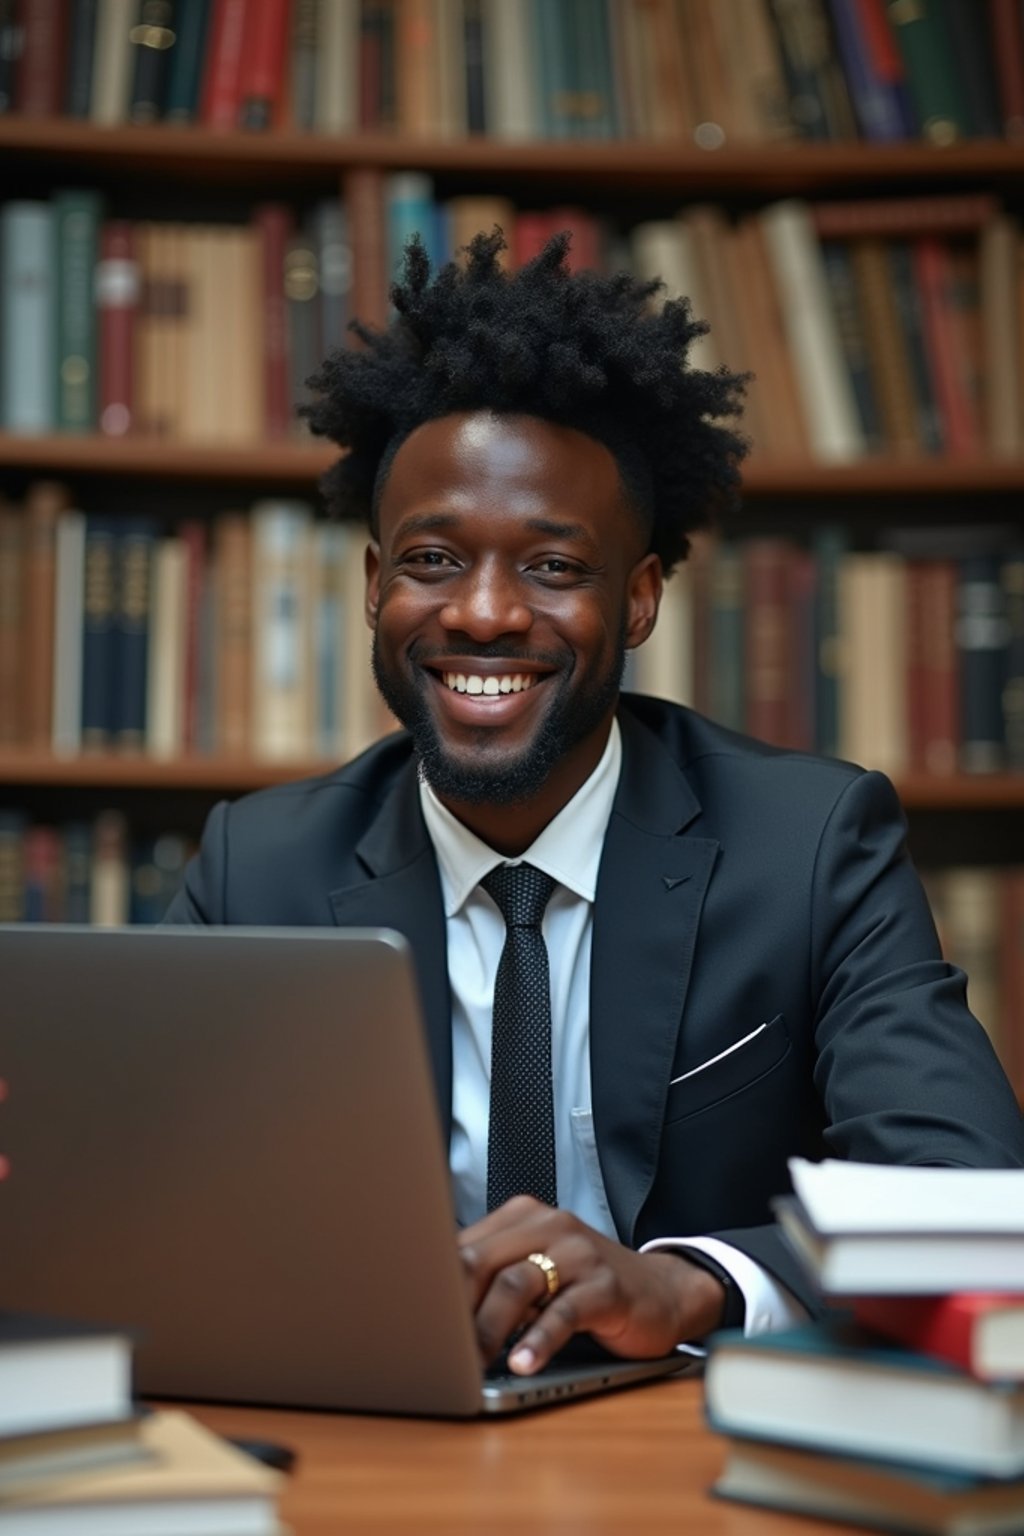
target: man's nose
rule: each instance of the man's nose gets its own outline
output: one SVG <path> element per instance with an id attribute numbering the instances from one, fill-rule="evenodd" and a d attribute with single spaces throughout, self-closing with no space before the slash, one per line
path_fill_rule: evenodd
<path id="1" fill-rule="evenodd" d="M 493 639 L 505 633 L 524 633 L 532 625 L 533 615 L 521 586 L 512 573 L 495 565 L 487 564 L 463 573 L 440 614 L 441 623 L 449 630 L 463 632 L 481 641 Z"/>

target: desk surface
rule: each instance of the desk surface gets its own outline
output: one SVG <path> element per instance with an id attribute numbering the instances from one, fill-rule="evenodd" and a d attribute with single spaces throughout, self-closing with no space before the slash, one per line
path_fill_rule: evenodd
<path id="1" fill-rule="evenodd" d="M 710 1498 L 707 1491 L 723 1463 L 723 1443 L 703 1425 L 699 1381 L 663 1382 L 494 1422 L 449 1422 L 202 1406 L 191 1410 L 210 1427 L 227 1435 L 256 1436 L 283 1441 L 298 1451 L 299 1463 L 282 1499 L 281 1514 L 294 1536 L 411 1536 L 420 1531 L 446 1536 L 609 1536 L 613 1533 L 691 1533 L 700 1536 L 833 1536 L 850 1528 L 762 1511 Z"/>

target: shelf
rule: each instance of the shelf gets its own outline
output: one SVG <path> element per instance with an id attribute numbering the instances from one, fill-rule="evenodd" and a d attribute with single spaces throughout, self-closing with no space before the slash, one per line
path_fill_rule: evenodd
<path id="1" fill-rule="evenodd" d="M 25 119 L 10 114 L 0 119 L 0 156 L 52 161 L 65 175 L 70 165 L 108 174 L 112 166 L 197 180 L 227 178 L 256 187 L 276 171 L 304 172 L 315 178 L 357 167 L 390 171 L 410 168 L 465 177 L 486 175 L 555 183 L 559 192 L 570 181 L 710 192 L 740 189 L 774 195 L 812 195 L 860 185 L 876 190 L 906 182 L 947 184 L 958 179 L 1014 182 L 1024 170 L 1024 147 L 992 139 L 942 147 L 921 143 L 886 144 L 786 142 L 705 150 L 686 144 L 639 140 L 502 142 L 480 137 L 441 142 L 380 133 L 336 138 L 291 130 L 271 133 L 219 132 L 192 125 L 138 125 L 110 127 L 69 119 Z"/>
<path id="2" fill-rule="evenodd" d="M 33 436 L 16 436 L 0 432 L 0 468 L 14 468 L 70 474 L 172 478 L 185 481 L 266 482 L 308 487 L 337 459 L 339 450 L 328 443 L 279 441 L 225 447 L 162 439 L 56 434 Z"/>
<path id="3" fill-rule="evenodd" d="M 339 764 L 323 760 L 262 761 L 193 757 L 159 761 L 138 755 L 95 754 L 64 758 L 41 752 L 8 749 L 0 753 L 0 784 L 36 787 L 206 791 L 241 792 L 332 772 Z M 1024 810 L 1024 773 L 1013 774 L 931 776 L 906 774 L 895 781 L 902 801 L 907 810 Z"/>
<path id="4" fill-rule="evenodd" d="M 0 468 L 14 468 L 45 474 L 172 479 L 191 482 L 270 483 L 308 490 L 338 457 L 338 448 L 321 442 L 271 442 L 222 447 L 160 439 L 55 434 L 26 437 L 0 433 Z M 1024 457 L 1017 459 L 969 458 L 871 459 L 849 464 L 753 461 L 743 470 L 744 491 L 750 496 L 832 497 L 891 494 L 923 497 L 1024 492 Z"/>
<path id="5" fill-rule="evenodd" d="M 0 784 L 76 789 L 89 788 L 120 790 L 179 790 L 241 792 L 330 772 L 338 763 L 321 760 L 255 761 L 245 758 L 235 759 L 194 757 L 169 760 L 149 759 L 140 755 L 95 754 L 64 758 L 45 753 L 10 749 L 0 752 Z"/>

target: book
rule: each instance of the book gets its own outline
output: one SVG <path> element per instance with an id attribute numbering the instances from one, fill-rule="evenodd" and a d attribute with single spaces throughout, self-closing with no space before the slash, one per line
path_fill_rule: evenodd
<path id="1" fill-rule="evenodd" d="M 988 10 L 992 34 L 995 68 L 1003 132 L 1008 140 L 1017 141 L 1024 137 L 1024 20 L 1021 16 L 1018 0 L 990 0 Z"/>
<path id="2" fill-rule="evenodd" d="M 986 444 L 990 453 L 999 456 L 1016 456 L 1021 442 L 1021 384 L 1018 360 L 1018 329 L 1020 318 L 1020 302 L 1018 276 L 1020 235 L 1016 222 L 1007 215 L 999 214 L 988 220 L 981 231 L 979 250 L 982 347 L 986 372 L 984 406 Z"/>
<path id="3" fill-rule="evenodd" d="M 56 427 L 62 431 L 84 433 L 93 431 L 97 423 L 97 315 L 94 292 L 99 249 L 102 201 L 98 193 L 89 190 L 57 191 L 52 200 L 54 231 L 57 242 L 55 284 Z"/>
<path id="4" fill-rule="evenodd" d="M 200 98 L 200 120 L 208 127 L 224 131 L 234 129 L 238 123 L 241 100 L 243 56 L 250 0 L 211 0 L 211 10 Z"/>
<path id="5" fill-rule="evenodd" d="M 69 504 L 68 488 L 58 483 L 44 480 L 31 483 L 25 499 L 25 564 L 24 569 L 25 619 L 22 631 L 25 644 L 23 672 L 24 695 L 23 732 L 25 744 L 39 750 L 50 749 L 53 723 L 53 681 L 56 613 L 56 544 L 58 520 Z"/>
<path id="6" fill-rule="evenodd" d="M 81 705 L 81 746 L 87 750 L 103 750 L 111 744 L 115 706 L 118 591 L 117 544 L 119 528 L 117 521 L 89 514 L 86 523 L 84 562 L 84 595 L 82 624 Z"/>
<path id="7" fill-rule="evenodd" d="M 135 22 L 128 35 L 134 53 L 130 65 L 130 78 L 128 116 L 133 123 L 150 123 L 163 118 L 172 49 L 176 39 L 176 32 L 170 23 L 173 19 L 172 9 L 165 0 L 141 0 Z"/>
<path id="8" fill-rule="evenodd" d="M 132 1416 L 131 1383 L 131 1337 L 123 1330 L 52 1318 L 0 1310 L 0 1436 L 29 1435 L 42 1430 L 128 1419 Z"/>
<path id="9" fill-rule="evenodd" d="M 36 434 L 51 431 L 56 423 L 56 393 L 53 363 L 55 344 L 56 292 L 54 219 L 52 204 L 35 200 L 11 200 L 0 209 L 0 333 L 5 341 L 0 356 L 0 428 L 17 433 Z"/>
<path id="10" fill-rule="evenodd" d="M 130 909 L 127 822 L 119 811 L 110 810 L 100 813 L 93 825 L 89 882 L 89 923 L 99 927 L 120 927 L 129 923 Z"/>
<path id="11" fill-rule="evenodd" d="M 881 1463 L 877 1461 L 761 1442 L 731 1439 L 724 1469 L 711 1489 L 718 1497 L 916 1536 L 1006 1536 L 1024 1523 L 1024 1483 L 1020 1480 L 980 1478 L 938 1470 Z"/>
<path id="12" fill-rule="evenodd" d="M 238 125 L 246 129 L 260 131 L 271 127 L 280 114 L 288 54 L 289 0 L 249 0 L 245 17 L 245 30 L 238 84 L 239 104 Z M 341 12 L 340 0 L 335 10 Z"/>
<path id="13" fill-rule="evenodd" d="M 1024 1380 L 1024 1293 L 958 1292 L 943 1296 L 874 1296 L 855 1298 L 852 1305 L 855 1318 L 859 1325 L 901 1343 L 910 1349 L 948 1361 L 982 1380 Z"/>
<path id="14" fill-rule="evenodd" d="M 137 7 L 136 0 L 98 0 L 93 58 L 93 69 L 90 96 L 90 117 L 93 122 L 110 125 L 127 121 L 130 96 L 133 46 L 130 37 Z"/>
<path id="15" fill-rule="evenodd" d="M 23 738 L 23 683 L 25 632 L 24 596 L 25 590 L 25 536 L 24 519 L 19 509 L 0 501 L 0 746 L 19 745 Z"/>
<path id="16" fill-rule="evenodd" d="M 252 618 L 253 654 L 251 684 L 252 731 L 251 748 L 256 757 L 270 760 L 301 756 L 311 750 L 313 691 L 310 638 L 312 513 L 304 502 L 265 500 L 252 507 Z"/>
<path id="17" fill-rule="evenodd" d="M 826 1295 L 893 1294 L 940 1294 L 952 1291 L 1014 1288 L 1024 1273 L 1024 1170 L 889 1166 L 827 1159 L 819 1164 L 794 1157 L 789 1163 L 795 1194 L 779 1198 L 776 1211 L 784 1234 Z"/>
<path id="18" fill-rule="evenodd" d="M 865 13 L 857 0 L 829 0 L 840 58 L 861 132 L 865 140 L 881 142 L 901 141 L 913 136 L 916 128 L 901 82 L 884 76 L 876 67 L 876 56 L 867 32 Z"/>
<path id="19" fill-rule="evenodd" d="M 110 220 L 101 225 L 99 257 L 95 275 L 95 301 L 99 346 L 97 424 L 102 435 L 121 437 L 134 425 L 135 397 L 135 333 L 140 300 L 140 273 L 133 226 L 128 220 Z"/>
<path id="20" fill-rule="evenodd" d="M 0 1500 L 12 1493 L 15 1497 L 26 1484 L 134 1462 L 154 1460 L 142 1442 L 141 1430 L 143 1414 L 132 1417 L 0 1437 Z"/>
<path id="21" fill-rule="evenodd" d="M 55 566 L 55 622 L 53 652 L 53 752 L 59 756 L 76 756 L 81 746 L 82 667 L 83 658 L 86 518 L 81 511 L 67 511 L 59 517 L 56 533 Z"/>
<path id="22" fill-rule="evenodd" d="M 535 100 L 536 74 L 532 62 L 530 19 L 531 0 L 482 0 L 483 33 L 488 42 L 484 52 L 485 92 L 488 134 L 497 140 L 522 141 L 536 136 L 538 129 L 538 108 Z"/>
<path id="23" fill-rule="evenodd" d="M 72 0 L 68 28 L 67 67 L 63 108 L 66 116 L 85 119 L 89 117 L 98 0 Z"/>
<path id="24" fill-rule="evenodd" d="M 12 1494 L 0 1494 L 0 1532 L 32 1530 L 51 1536 L 164 1536 L 169 1532 L 230 1532 L 232 1536 L 278 1536 L 276 1501 L 283 1477 L 212 1433 L 183 1411 L 162 1411 L 143 1419 L 140 1433 L 142 1444 L 153 1460 L 104 1470 L 95 1469 L 50 1480 L 40 1479 Z"/>
<path id="25" fill-rule="evenodd" d="M 183 753 L 185 746 L 185 695 L 188 639 L 187 612 L 187 548 L 180 534 L 159 539 L 153 555 L 150 637 L 147 655 L 146 720 L 145 748 L 148 754 L 158 758 L 173 758 Z"/>
<path id="26" fill-rule="evenodd" d="M 744 1438 L 762 1438 L 802 1447 L 1003 1478 L 1024 1477 L 1024 1388 L 1011 1382 L 981 1382 L 955 1366 L 877 1339 L 844 1319 L 832 1319 L 779 1332 L 747 1337 L 727 1331 L 712 1339 L 705 1376 L 705 1411 L 713 1429 Z"/>
<path id="27" fill-rule="evenodd" d="M 960 734 L 960 767 L 967 773 L 997 772 L 1005 762 L 1005 725 L 1003 711 L 1003 693 L 1007 629 L 1004 594 L 1000 578 L 1001 559 L 997 550 L 967 556 L 960 561 L 958 575 L 956 637 L 959 658 Z"/>
<path id="28" fill-rule="evenodd" d="M 152 567 L 157 538 L 156 524 L 148 518 L 130 518 L 119 523 L 115 560 L 117 569 L 114 623 L 116 666 L 111 712 L 111 743 L 120 750 L 141 751 L 146 740 L 148 657 L 152 603 Z"/>
<path id="29" fill-rule="evenodd" d="M 49 118 L 59 115 L 63 104 L 67 36 L 66 19 L 66 0 L 34 0 L 21 8 L 22 48 L 17 79 L 17 109 L 20 115 L 29 118 Z"/>
<path id="30" fill-rule="evenodd" d="M 198 114 L 208 27 L 212 0 L 177 0 L 175 11 L 175 40 L 170 56 L 164 115 L 168 122 L 186 123 L 196 121 Z"/>
<path id="31" fill-rule="evenodd" d="M 901 0 L 887 0 L 887 15 L 905 64 L 909 88 L 923 137 L 939 145 L 948 144 L 966 136 L 970 130 L 969 116 L 945 15 L 935 0 L 916 0 L 912 6 Z"/>

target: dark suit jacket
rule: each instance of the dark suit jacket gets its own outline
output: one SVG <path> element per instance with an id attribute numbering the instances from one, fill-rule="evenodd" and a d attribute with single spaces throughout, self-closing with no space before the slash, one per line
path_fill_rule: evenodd
<path id="1" fill-rule="evenodd" d="M 770 1220 L 769 1200 L 788 1188 L 786 1157 L 824 1155 L 879 1162 L 1012 1166 L 1024 1165 L 1024 1130 L 1015 1099 L 982 1030 L 966 1009 L 964 976 L 942 960 L 922 888 L 905 852 L 903 815 L 888 779 L 846 764 L 778 751 L 730 733 L 686 709 L 635 697 L 622 700 L 623 766 L 601 860 L 594 914 L 590 1036 L 594 1124 L 608 1200 L 621 1240 L 635 1246 L 657 1235 L 717 1234 L 748 1252 L 810 1304 L 810 1288 Z M 399 733 L 326 778 L 271 789 L 215 808 L 168 920 L 210 924 L 391 926 L 407 936 L 415 954 L 442 1117 L 450 1120 L 451 1050 L 445 926 L 436 860 L 422 819 L 409 737 Z"/>

